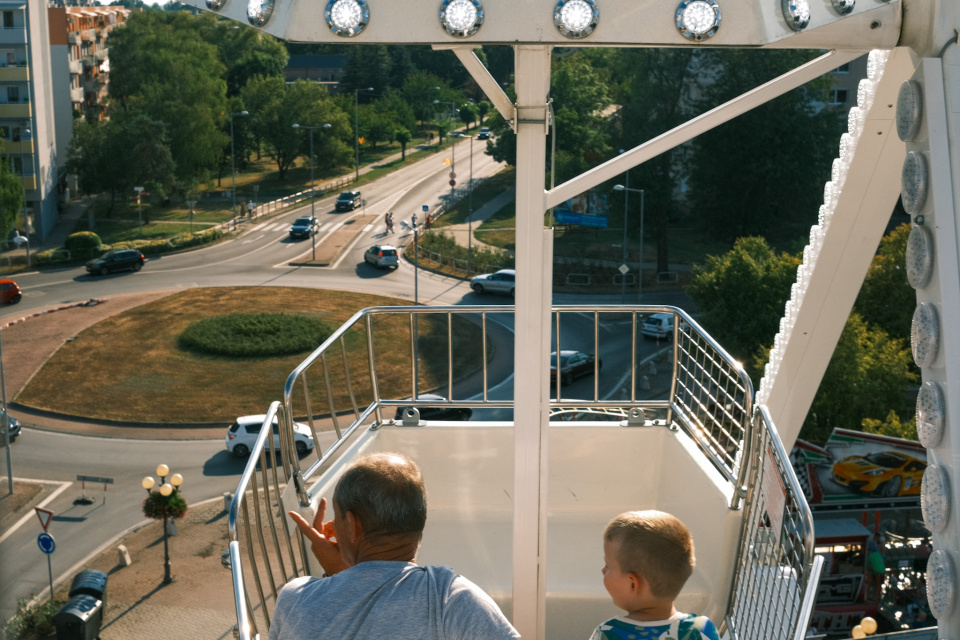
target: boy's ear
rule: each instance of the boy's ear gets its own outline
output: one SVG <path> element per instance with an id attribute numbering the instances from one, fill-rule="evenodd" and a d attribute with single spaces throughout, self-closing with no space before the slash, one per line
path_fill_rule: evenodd
<path id="1" fill-rule="evenodd" d="M 632 572 L 627 573 L 630 582 L 630 586 L 632 594 L 637 594 L 641 592 L 641 590 L 647 588 L 647 584 L 642 575 Z"/>

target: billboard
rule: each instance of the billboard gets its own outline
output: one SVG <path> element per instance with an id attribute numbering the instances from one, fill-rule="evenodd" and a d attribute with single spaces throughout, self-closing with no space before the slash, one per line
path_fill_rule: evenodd
<path id="1" fill-rule="evenodd" d="M 604 193 L 588 192 L 578 195 L 556 206 L 554 210 L 554 218 L 557 223 L 604 228 L 608 227 L 608 214 L 609 210 L 608 195 Z"/>
<path id="2" fill-rule="evenodd" d="M 847 507 L 855 508 L 906 507 L 919 506 L 922 477 L 927 465 L 926 451 L 919 442 L 843 429 L 834 429 L 825 445 L 821 447 L 798 439 L 791 453 L 791 461 L 811 509 L 815 511 Z"/>

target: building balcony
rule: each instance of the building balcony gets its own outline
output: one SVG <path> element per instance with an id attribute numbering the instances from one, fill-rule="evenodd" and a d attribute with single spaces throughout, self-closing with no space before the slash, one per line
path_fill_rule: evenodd
<path id="1" fill-rule="evenodd" d="M 4 156 L 18 156 L 28 154 L 32 154 L 34 151 L 33 139 L 23 139 L 18 141 L 12 140 L 2 140 L 2 150 Z"/>
<path id="2" fill-rule="evenodd" d="M 26 82 L 30 80 L 29 68 L 25 66 L 0 66 L 0 82 Z"/>
<path id="3" fill-rule="evenodd" d="M 81 35 L 77 32 L 68 32 L 68 43 L 71 45 L 75 45 L 80 44 L 81 40 Z"/>
<path id="4" fill-rule="evenodd" d="M 4 45 L 15 44 L 26 44 L 27 40 L 23 27 L 9 29 L 5 28 L 0 28 L 0 44 Z"/>
<path id="5" fill-rule="evenodd" d="M 96 37 L 95 29 L 85 29 L 80 32 L 81 38 L 84 41 L 94 41 Z"/>
<path id="6" fill-rule="evenodd" d="M 36 177 L 32 175 L 28 176 L 21 176 L 20 179 L 21 183 L 26 191 L 34 190 L 37 188 L 37 184 Z"/>
<path id="7" fill-rule="evenodd" d="M 32 109 L 30 103 L 0 103 L 0 118 L 28 118 L 32 117 Z"/>
<path id="8" fill-rule="evenodd" d="M 71 101 L 75 103 L 82 103 L 84 100 L 84 91 L 83 87 L 79 87 L 75 88 L 71 88 Z"/>
<path id="9" fill-rule="evenodd" d="M 79 59 L 69 60 L 69 70 L 71 74 L 78 74 L 76 75 L 82 74 L 82 61 Z"/>

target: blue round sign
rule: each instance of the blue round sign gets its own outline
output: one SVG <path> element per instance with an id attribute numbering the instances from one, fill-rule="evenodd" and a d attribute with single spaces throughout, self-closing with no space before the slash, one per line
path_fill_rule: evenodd
<path id="1" fill-rule="evenodd" d="M 54 538 L 48 532 L 44 532 L 39 535 L 37 541 L 40 550 L 46 554 L 51 554 L 55 551 L 56 545 Z"/>

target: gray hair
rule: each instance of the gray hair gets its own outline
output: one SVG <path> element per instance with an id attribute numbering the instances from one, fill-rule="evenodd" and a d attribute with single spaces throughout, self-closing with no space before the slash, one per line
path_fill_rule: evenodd
<path id="1" fill-rule="evenodd" d="M 351 511 L 362 525 L 365 535 L 370 539 L 407 534 L 421 535 L 426 521 L 426 494 L 422 475 L 418 466 L 407 457 L 396 453 L 377 453 L 364 456 L 347 469 L 338 482 L 334 491 L 333 502 L 341 515 Z"/>

